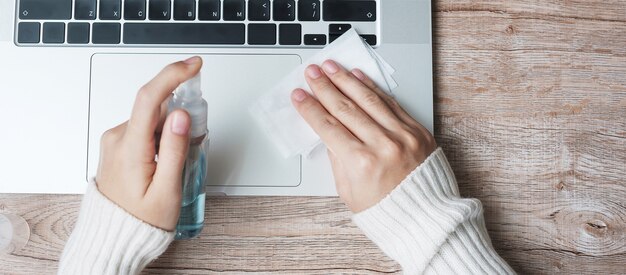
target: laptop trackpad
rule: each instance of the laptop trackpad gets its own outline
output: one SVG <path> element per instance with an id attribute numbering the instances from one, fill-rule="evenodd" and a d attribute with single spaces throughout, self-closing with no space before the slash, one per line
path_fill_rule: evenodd
<path id="1" fill-rule="evenodd" d="M 204 65 L 201 72 L 203 96 L 209 104 L 208 123 L 210 139 L 208 184 L 222 186 L 298 186 L 301 180 L 301 157 L 286 159 L 281 157 L 270 142 L 254 123 L 248 112 L 248 108 L 253 101 L 267 91 L 288 73 L 302 62 L 298 55 L 220 55 L 202 55 Z M 104 131 L 129 119 L 136 93 L 139 88 L 157 74 L 166 64 L 187 58 L 190 55 L 150 54 L 97 54 L 92 57 L 89 120 L 88 177 L 96 176 L 98 162 L 100 137 Z"/>

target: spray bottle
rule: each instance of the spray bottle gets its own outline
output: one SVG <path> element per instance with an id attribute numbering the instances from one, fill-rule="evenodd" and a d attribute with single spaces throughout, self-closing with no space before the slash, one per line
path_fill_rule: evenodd
<path id="1" fill-rule="evenodd" d="M 204 223 L 205 195 L 205 183 L 207 171 L 207 152 L 209 142 L 207 124 L 207 114 L 208 110 L 207 103 L 202 97 L 200 73 L 194 77 L 183 83 L 177 88 L 172 97 L 168 103 L 168 114 L 177 109 L 183 109 L 190 115 L 191 121 L 191 128 L 189 149 L 185 162 L 182 177 L 182 205 L 180 215 L 176 229 L 175 239 L 188 239 L 197 236 L 202 230 Z"/>

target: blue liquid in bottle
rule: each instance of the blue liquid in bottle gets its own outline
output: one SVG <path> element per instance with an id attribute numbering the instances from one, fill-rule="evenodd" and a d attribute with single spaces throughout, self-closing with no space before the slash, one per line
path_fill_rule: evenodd
<path id="1" fill-rule="evenodd" d="M 205 198 L 205 185 L 207 170 L 207 158 L 206 156 L 209 142 L 207 124 L 208 106 L 206 101 L 202 97 L 202 92 L 200 89 L 200 74 L 183 83 L 178 87 L 168 105 L 168 111 L 171 112 L 177 109 L 185 110 L 189 115 L 191 119 L 190 141 L 182 176 L 182 199 L 180 215 L 176 229 L 175 239 L 188 239 L 199 235 L 202 230 L 204 222 Z"/>
<path id="2" fill-rule="evenodd" d="M 193 139 L 190 144 L 188 153 L 183 172 L 182 205 L 180 215 L 176 229 L 175 239 L 188 239 L 199 235 L 202 230 L 204 222 L 205 200 L 205 184 L 207 168 L 206 155 L 208 143 L 208 139 L 204 136 Z"/>

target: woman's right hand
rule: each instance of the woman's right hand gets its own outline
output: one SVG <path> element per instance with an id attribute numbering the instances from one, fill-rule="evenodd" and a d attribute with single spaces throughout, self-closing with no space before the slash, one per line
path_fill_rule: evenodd
<path id="1" fill-rule="evenodd" d="M 196 56 L 181 62 L 172 63 L 166 67 L 154 78 L 140 89 L 137 94 L 132 113 L 128 121 L 104 133 L 101 140 L 101 155 L 96 180 L 98 189 L 102 194 L 134 216 L 156 227 L 169 231 L 174 231 L 179 217 L 182 193 L 182 173 L 188 148 L 191 119 L 186 112 L 179 110 L 173 112 L 166 117 L 167 111 L 164 104 L 177 86 L 199 73 L 203 60 Z M 154 158 L 158 152 L 158 163 Z M 155 137 L 160 134 L 160 141 Z"/>
<path id="2" fill-rule="evenodd" d="M 305 70 L 305 77 L 315 97 L 300 89 L 293 91 L 292 102 L 301 115 L 321 138 L 327 146 L 338 193 L 341 198 L 353 212 L 357 213 L 375 205 L 394 189 L 402 180 L 428 157 L 437 147 L 433 136 L 401 108 L 396 101 L 376 86 L 374 82 L 357 69 L 349 72 L 333 61 L 327 60 L 322 66 L 312 65 Z"/>

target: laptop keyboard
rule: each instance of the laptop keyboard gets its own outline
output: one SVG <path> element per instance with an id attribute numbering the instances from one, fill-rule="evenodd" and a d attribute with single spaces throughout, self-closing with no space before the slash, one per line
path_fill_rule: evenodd
<path id="1" fill-rule="evenodd" d="M 320 47 L 329 43 L 351 28 L 356 27 L 368 43 L 374 46 L 378 44 L 378 6 L 376 0 L 157 0 L 18 0 L 18 14 L 16 25 L 16 44 L 22 46 L 207 46 L 263 47 Z"/>

